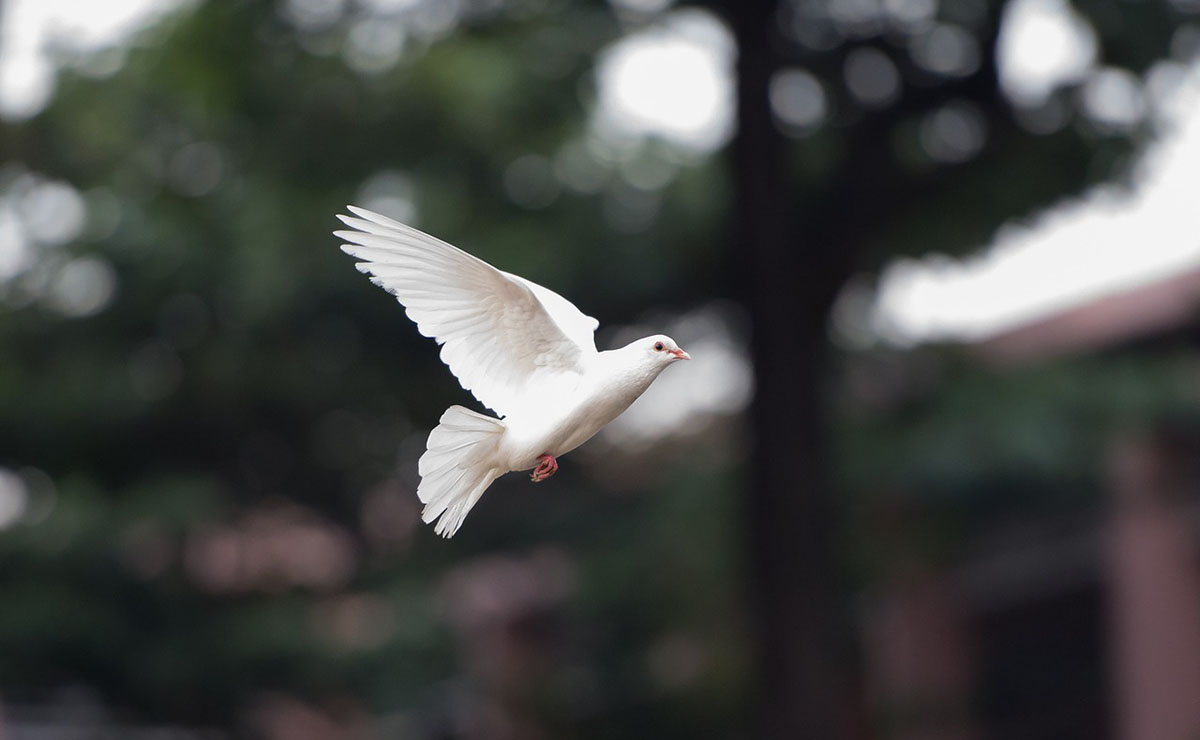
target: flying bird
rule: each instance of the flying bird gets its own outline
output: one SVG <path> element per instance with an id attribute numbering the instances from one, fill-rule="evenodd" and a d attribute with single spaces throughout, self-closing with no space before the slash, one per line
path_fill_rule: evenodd
<path id="1" fill-rule="evenodd" d="M 357 268 L 398 299 L 421 334 L 441 344 L 440 356 L 463 387 L 499 417 L 481 414 L 458 405 L 448 407 L 429 436 L 418 466 L 421 479 L 418 489 L 426 524 L 437 520 L 436 533 L 450 538 L 492 482 L 508 472 L 532 470 L 531 481 L 542 482 L 558 471 L 558 458 L 584 443 L 629 407 L 669 364 L 691 357 L 667 335 L 648 336 L 615 350 L 598 352 L 593 337 L 598 323 L 556 292 L 497 268 L 445 242 L 399 222 L 365 209 L 347 206 L 354 215 L 337 217 L 352 230 L 335 231 L 344 251 L 358 259 Z"/>

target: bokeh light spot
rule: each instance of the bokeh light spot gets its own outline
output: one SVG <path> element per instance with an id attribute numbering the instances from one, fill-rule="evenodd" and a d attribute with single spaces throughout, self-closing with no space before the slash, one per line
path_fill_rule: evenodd
<path id="1" fill-rule="evenodd" d="M 35 253 L 22 225 L 13 208 L 5 200 L 0 202 L 0 284 L 24 272 L 34 261 Z"/>
<path id="2" fill-rule="evenodd" d="M 23 223 L 29 234 L 36 240 L 45 244 L 56 245 L 67 243 L 77 238 L 82 231 L 87 213 L 85 202 L 75 187 L 61 181 L 44 181 L 29 175 L 31 185 L 21 198 L 19 206 Z"/>
<path id="3" fill-rule="evenodd" d="M 909 52 L 914 61 L 921 67 L 929 72 L 948 77 L 964 77 L 973 73 L 980 67 L 981 55 L 978 42 L 972 34 L 958 26 L 947 24 L 938 24 L 926 33 L 913 37 L 909 45 Z"/>
<path id="4" fill-rule="evenodd" d="M 1130 71 L 1118 68 L 1106 68 L 1097 71 L 1091 76 L 1081 90 L 1081 106 L 1084 113 L 1095 125 L 1106 131 L 1124 131 L 1130 129 L 1143 119 L 1146 108 L 1146 101 L 1138 80 Z"/>
<path id="5" fill-rule="evenodd" d="M 620 163 L 620 173 L 624 180 L 635 189 L 645 191 L 658 191 L 668 185 L 675 177 L 677 169 L 674 163 L 663 158 L 648 153 L 645 155 L 632 158 Z"/>
<path id="6" fill-rule="evenodd" d="M 851 38 L 866 38 L 877 35 L 882 30 L 883 10 L 878 0 L 840 0 L 836 2 L 826 3 L 824 9 L 842 35 Z"/>
<path id="7" fill-rule="evenodd" d="M 346 0 L 286 0 L 282 7 L 281 12 L 283 16 L 301 30 L 310 32 L 319 31 L 327 28 L 339 21 L 345 12 Z"/>
<path id="8" fill-rule="evenodd" d="M 673 0 L 609 0 L 610 4 L 617 10 L 649 15 L 661 12 L 671 5 Z"/>
<path id="9" fill-rule="evenodd" d="M 958 163 L 966 161 L 977 155 L 984 145 L 986 137 L 986 119 L 974 106 L 962 101 L 957 101 L 946 105 L 926 117 L 922 122 L 919 129 L 920 143 L 927 154 L 934 160 L 945 163 Z"/>
<path id="10" fill-rule="evenodd" d="M 107 307 L 115 295 L 117 288 L 117 274 L 108 261 L 98 257 L 82 257 L 67 262 L 56 274 L 51 284 L 46 300 L 49 306 L 67 317 L 78 318 L 94 315 Z"/>
<path id="11" fill-rule="evenodd" d="M 415 188 L 410 177 L 398 170 L 384 170 L 374 174 L 365 181 L 358 191 L 355 202 L 363 207 L 407 224 L 415 224 L 418 215 L 415 200 Z"/>
<path id="12" fill-rule="evenodd" d="M 27 509 L 29 498 L 27 487 L 23 478 L 14 471 L 4 468 L 0 468 L 0 530 L 8 528 L 20 521 Z"/>
<path id="13" fill-rule="evenodd" d="M 883 7 L 891 25 L 903 33 L 914 34 L 926 30 L 932 23 L 937 11 L 937 0 L 884 0 Z"/>
<path id="14" fill-rule="evenodd" d="M 392 68 L 400 58 L 404 48 L 406 39 L 403 28 L 399 23 L 388 19 L 368 18 L 356 22 L 351 28 L 347 36 L 343 53 L 346 63 L 357 72 L 370 75 L 383 73 Z"/>
<path id="15" fill-rule="evenodd" d="M 653 26 L 628 36 L 601 53 L 597 66 L 598 105 L 593 123 L 607 135 L 617 137 L 659 136 L 697 150 L 710 151 L 722 145 L 732 133 L 732 74 L 733 41 L 730 33 L 716 17 L 705 11 L 691 9 L 670 13 Z"/>
<path id="16" fill-rule="evenodd" d="M 769 85 L 769 94 L 772 110 L 777 118 L 790 133 L 807 133 L 817 129 L 826 119 L 826 96 L 820 81 L 812 74 L 802 69 L 790 68 L 777 72 L 772 78 Z"/>
<path id="17" fill-rule="evenodd" d="M 844 78 L 849 91 L 859 104 L 866 108 L 881 108 L 889 105 L 900 97 L 900 75 L 893 62 L 882 51 L 869 47 L 862 47 L 854 50 L 847 55 L 844 66 Z"/>
<path id="18" fill-rule="evenodd" d="M 1018 105 L 1030 107 L 1042 104 L 1052 91 L 1063 85 L 1082 80 L 1096 59 L 1098 42 L 1095 31 L 1084 17 L 1077 13 L 1066 0 L 1014 0 L 1005 7 L 996 53 L 1001 85 L 1008 98 Z"/>

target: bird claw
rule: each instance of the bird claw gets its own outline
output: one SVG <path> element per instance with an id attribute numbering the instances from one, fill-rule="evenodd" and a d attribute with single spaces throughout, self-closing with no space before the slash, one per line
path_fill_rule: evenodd
<path id="1" fill-rule="evenodd" d="M 538 458 L 539 462 L 538 466 L 534 468 L 531 474 L 531 481 L 535 483 L 543 481 L 553 475 L 558 469 L 558 465 L 556 460 L 552 455 L 544 454 Z"/>

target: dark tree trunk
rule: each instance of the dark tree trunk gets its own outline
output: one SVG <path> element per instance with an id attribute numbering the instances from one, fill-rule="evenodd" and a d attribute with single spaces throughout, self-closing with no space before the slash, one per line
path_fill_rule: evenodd
<path id="1" fill-rule="evenodd" d="M 844 735 L 837 718 L 845 704 L 845 656 L 836 626 L 840 609 L 833 553 L 834 520 L 826 457 L 825 369 L 829 351 L 825 328 L 832 299 L 845 276 L 825 235 L 803 229 L 786 182 L 787 144 L 771 119 L 767 85 L 777 66 L 775 3 L 769 0 L 730 1 L 724 6 L 738 43 L 738 129 L 732 146 L 735 256 L 743 275 L 742 298 L 751 313 L 757 391 L 752 410 L 752 475 L 746 502 L 749 584 L 758 672 L 752 715 L 761 723 L 750 736 L 770 740 L 827 740 Z"/>

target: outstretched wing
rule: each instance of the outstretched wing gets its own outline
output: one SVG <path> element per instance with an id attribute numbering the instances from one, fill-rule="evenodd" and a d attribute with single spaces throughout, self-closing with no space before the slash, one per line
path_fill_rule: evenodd
<path id="1" fill-rule="evenodd" d="M 528 400 L 533 392 L 546 393 L 568 392 L 596 352 L 593 336 L 597 321 L 581 313 L 572 303 L 542 286 L 503 272 L 449 244 L 413 228 L 367 210 L 349 206 L 358 218 L 338 215 L 352 229 L 333 232 L 346 242 L 341 249 L 360 260 L 356 267 L 397 298 L 423 335 L 434 338 L 442 347 L 440 355 L 462 386 L 488 407 L 505 417 Z"/>

